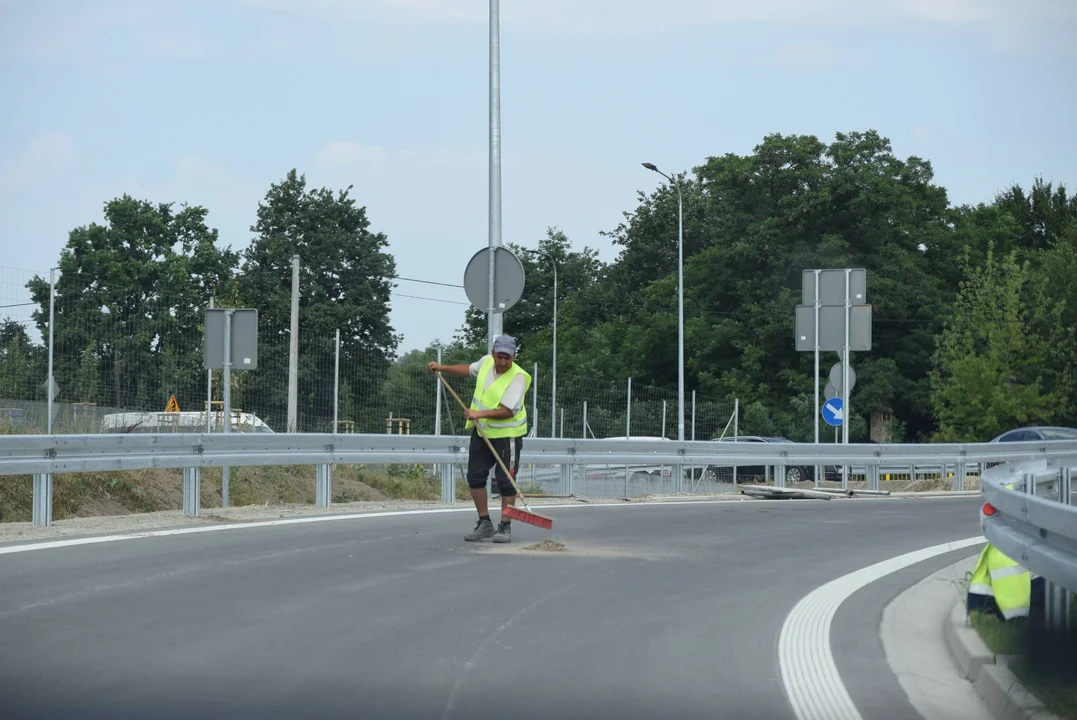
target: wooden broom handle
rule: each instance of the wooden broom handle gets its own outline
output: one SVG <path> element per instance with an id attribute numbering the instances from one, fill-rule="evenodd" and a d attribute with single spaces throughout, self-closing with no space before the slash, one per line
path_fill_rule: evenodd
<path id="1" fill-rule="evenodd" d="M 514 480 L 513 475 L 506 466 L 498 453 L 484 433 L 481 428 L 481 424 L 476 419 L 474 426 L 479 435 L 483 439 L 498 463 L 509 479 L 514 488 L 521 497 L 524 502 L 526 508 L 527 500 Z M 437 376 L 464 410 L 468 409 L 459 396 L 444 378 L 440 372 L 436 372 Z"/>

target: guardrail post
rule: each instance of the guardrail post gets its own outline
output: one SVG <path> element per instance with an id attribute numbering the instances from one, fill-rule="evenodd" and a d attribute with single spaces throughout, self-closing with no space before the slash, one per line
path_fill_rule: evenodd
<path id="1" fill-rule="evenodd" d="M 783 464 L 775 466 L 775 487 L 780 488 L 786 488 L 786 466 Z"/>
<path id="2" fill-rule="evenodd" d="M 867 485 L 869 490 L 874 491 L 879 491 L 880 478 L 879 465 L 869 465 L 867 468 Z"/>
<path id="3" fill-rule="evenodd" d="M 957 464 L 955 468 L 953 487 L 954 491 L 964 491 L 966 482 L 967 468 L 966 464 L 962 462 Z"/>
<path id="4" fill-rule="evenodd" d="M 454 471 L 454 467 L 452 463 L 443 463 L 440 468 L 441 482 L 441 502 L 451 504 L 455 502 Z"/>
<path id="5" fill-rule="evenodd" d="M 566 463 L 559 464 L 559 485 L 558 492 L 561 494 L 571 494 L 571 490 L 573 466 Z"/>
<path id="6" fill-rule="evenodd" d="M 1070 616 L 1071 598 L 1070 594 L 1065 587 L 1046 580 L 1045 585 L 1045 613 L 1047 625 L 1052 630 L 1067 630 L 1070 626 L 1071 620 Z M 1072 468 L 1065 466 L 1059 468 L 1058 500 L 1062 505 L 1072 505 Z"/>
<path id="7" fill-rule="evenodd" d="M 316 505 L 319 507 L 329 507 L 331 503 L 331 490 L 332 476 L 331 465 L 327 464 L 318 464 L 316 467 Z"/>
<path id="8" fill-rule="evenodd" d="M 201 467 L 183 468 L 183 514 L 189 516 L 198 516 L 200 512 Z"/>
<path id="9" fill-rule="evenodd" d="M 684 465 L 679 464 L 671 466 L 671 486 L 673 494 L 679 494 L 683 492 Z"/>
<path id="10" fill-rule="evenodd" d="M 33 474 L 33 486 L 32 519 L 34 525 L 43 526 L 51 526 L 52 522 L 53 480 L 51 473 Z"/>

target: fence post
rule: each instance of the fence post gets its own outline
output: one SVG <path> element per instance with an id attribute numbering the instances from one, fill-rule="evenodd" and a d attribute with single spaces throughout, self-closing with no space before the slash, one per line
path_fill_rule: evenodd
<path id="1" fill-rule="evenodd" d="M 632 378 L 628 377 L 627 394 L 627 405 L 626 428 L 626 438 L 631 436 L 630 430 L 631 424 L 631 392 Z"/>
<path id="2" fill-rule="evenodd" d="M 46 527 L 51 526 L 52 522 L 53 480 L 51 473 L 33 474 L 33 493 L 32 516 L 33 524 Z"/>
<path id="3" fill-rule="evenodd" d="M 539 367 L 537 362 L 535 362 L 532 378 L 532 393 L 533 391 L 532 403 L 534 415 L 532 426 L 535 430 L 535 436 L 536 438 L 540 437 L 538 428 L 539 418 L 539 412 L 537 400 L 538 378 Z"/>
<path id="4" fill-rule="evenodd" d="M 316 466 L 316 505 L 319 507 L 329 507 L 331 503 L 331 481 L 332 473 L 330 464 L 321 463 Z"/>
<path id="5" fill-rule="evenodd" d="M 47 397 L 47 434 L 52 435 L 53 405 L 53 400 L 55 384 L 53 368 L 54 356 L 54 275 L 55 269 L 50 269 L 49 323 Z M 51 484 L 50 486 L 50 507 L 51 505 Z M 51 506 L 49 511 L 51 523 Z"/>
<path id="6" fill-rule="evenodd" d="M 183 468 L 183 514 L 190 516 L 198 516 L 200 512 L 201 467 Z"/>

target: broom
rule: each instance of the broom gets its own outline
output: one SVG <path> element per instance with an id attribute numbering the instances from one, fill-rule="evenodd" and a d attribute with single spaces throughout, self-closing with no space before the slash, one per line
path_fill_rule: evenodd
<path id="1" fill-rule="evenodd" d="M 480 423 L 476 421 L 474 426 L 488 447 L 503 471 L 509 479 L 524 505 L 525 511 L 511 505 L 504 507 L 502 512 L 509 517 L 525 523 L 546 529 L 552 529 L 552 518 L 532 511 L 527 503 L 527 499 L 516 484 L 512 473 L 506 466 L 488 438 L 483 431 Z M 461 399 L 440 373 L 437 372 L 438 377 L 462 408 L 466 410 L 466 406 Z"/>

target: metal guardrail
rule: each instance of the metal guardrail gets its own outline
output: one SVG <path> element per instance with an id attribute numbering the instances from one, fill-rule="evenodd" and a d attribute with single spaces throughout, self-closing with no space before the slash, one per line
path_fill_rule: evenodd
<path id="1" fill-rule="evenodd" d="M 1077 593 L 1077 507 L 1073 503 L 1072 479 L 1077 467 L 1077 455 L 1071 454 L 1008 464 L 986 470 L 981 477 L 981 486 L 985 501 L 981 514 L 981 527 L 986 539 L 1003 553 L 1046 581 L 1045 600 L 1047 623 L 1058 628 L 1069 622 L 1070 593 Z"/>
<path id="2" fill-rule="evenodd" d="M 323 508 L 331 504 L 332 468 L 333 464 L 422 464 L 439 466 L 443 503 L 455 502 L 453 466 L 467 463 L 467 437 L 422 435 L 238 434 L 168 434 L 156 435 L 0 435 L 0 475 L 33 475 L 33 523 L 52 524 L 52 476 L 64 472 L 183 468 L 184 513 L 197 514 L 202 469 L 209 467 L 246 467 L 280 465 L 317 465 L 316 503 Z M 560 465 L 564 494 L 572 494 L 573 470 L 581 466 L 650 465 L 671 467 L 671 491 L 685 493 L 685 466 L 772 465 L 775 469 L 775 485 L 785 486 L 785 465 L 838 465 L 865 467 L 869 490 L 878 490 L 880 467 L 955 466 L 954 489 L 963 490 L 965 468 L 983 463 L 1047 462 L 1060 455 L 1077 456 L 1077 441 L 947 444 L 842 444 L 670 441 L 531 438 L 524 442 L 524 464 Z"/>
<path id="3" fill-rule="evenodd" d="M 202 468 L 301 465 L 317 465 L 316 501 L 319 506 L 329 506 L 333 464 L 423 464 L 440 466 L 442 502 L 455 502 L 454 465 L 466 464 L 469 438 L 457 436 L 354 434 L 234 434 L 172 433 L 156 435 L 0 435 L 0 475 L 34 474 L 34 523 L 50 525 L 52 474 L 96 471 L 171 468 L 184 470 L 184 511 L 197 515 Z M 869 489 L 878 489 L 880 467 L 928 465 L 955 467 L 955 489 L 963 489 L 964 468 L 974 464 L 1047 460 L 1062 455 L 1077 456 L 1077 441 L 961 444 L 850 444 L 695 442 L 533 438 L 524 441 L 524 464 L 562 465 L 562 477 L 570 495 L 572 469 L 581 466 L 650 465 L 671 467 L 673 493 L 685 492 L 685 466 L 774 466 L 777 487 L 784 487 L 786 465 L 814 466 L 829 465 L 857 466 L 866 468 Z"/>

